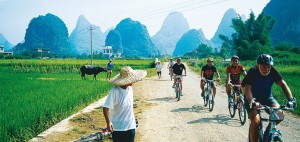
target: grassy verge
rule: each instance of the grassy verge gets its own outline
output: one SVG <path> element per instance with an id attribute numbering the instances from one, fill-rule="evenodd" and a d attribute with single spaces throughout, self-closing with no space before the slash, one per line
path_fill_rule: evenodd
<path id="1" fill-rule="evenodd" d="M 1 112 L 0 119 L 0 141 L 26 141 L 30 139 L 46 129 L 98 99 L 106 95 L 110 88 L 112 87 L 106 79 L 106 73 L 99 73 L 97 77 L 98 80 L 92 80 L 92 76 L 87 76 L 87 80 L 81 80 L 79 73 L 79 67 L 87 62 L 83 60 L 1 60 L 0 65 L 0 85 L 1 87 L 0 92 L 1 96 L 0 101 L 0 108 Z M 116 75 L 121 67 L 126 66 L 132 66 L 133 69 L 147 69 L 149 75 L 155 74 L 155 70 L 151 69 L 152 61 L 148 60 L 116 60 L 113 75 Z M 94 62 L 96 64 L 101 64 L 105 65 L 108 61 L 98 61 L 98 63 Z"/>

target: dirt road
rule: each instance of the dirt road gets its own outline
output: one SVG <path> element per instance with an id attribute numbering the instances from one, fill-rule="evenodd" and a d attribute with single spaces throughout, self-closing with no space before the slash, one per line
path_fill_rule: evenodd
<path id="1" fill-rule="evenodd" d="M 217 86 L 217 95 L 215 101 L 216 103 L 213 111 L 209 112 L 207 108 L 203 107 L 203 101 L 200 95 L 199 83 L 200 79 L 198 75 L 187 69 L 187 75 L 183 80 L 183 95 L 179 103 L 175 97 L 175 93 L 168 75 L 168 71 L 165 64 L 162 73 L 162 78 L 160 79 L 156 76 L 150 78 L 146 78 L 142 81 L 134 84 L 134 93 L 135 103 L 134 107 L 136 116 L 139 121 L 139 126 L 136 131 L 136 141 L 141 142 L 217 142 L 221 141 L 236 142 L 247 142 L 249 123 L 248 118 L 245 125 L 241 127 L 237 114 L 234 118 L 230 118 L 227 106 L 227 97 L 225 93 L 225 88 L 221 86 Z M 95 127 L 105 127 L 105 122 L 100 107 L 105 99 L 101 99 L 88 107 L 84 110 L 64 120 L 41 134 L 37 137 L 32 139 L 31 142 L 41 141 L 46 142 L 54 142 L 71 141 L 80 138 L 83 134 L 87 134 L 95 131 Z M 286 142 L 299 142 L 300 138 L 299 134 L 300 130 L 300 119 L 285 112 L 286 115 L 285 120 L 278 126 L 281 131 Z"/>
<path id="2" fill-rule="evenodd" d="M 137 131 L 140 136 L 139 141 L 144 142 L 193 142 L 226 141 L 235 142 L 247 141 L 249 124 L 248 118 L 245 125 L 241 126 L 237 114 L 234 118 L 230 118 L 227 106 L 227 97 L 225 93 L 225 88 L 220 86 L 217 87 L 217 95 L 215 101 L 216 103 L 213 111 L 209 112 L 207 108 L 203 107 L 203 101 L 200 95 L 199 83 L 200 79 L 198 75 L 187 69 L 187 75 L 184 79 L 183 86 L 183 94 L 182 99 L 178 102 L 175 98 L 175 91 L 171 88 L 172 84 L 168 76 L 168 71 L 165 65 L 162 71 L 162 78 L 154 77 L 149 79 L 145 79 L 142 83 L 135 87 L 135 91 L 136 95 L 142 95 L 147 102 L 155 104 L 151 107 L 144 110 L 142 114 L 139 115 L 139 127 Z M 300 121 L 293 116 L 286 113 L 285 121 L 281 123 L 279 127 L 286 142 L 297 142 L 300 138 L 299 133 L 300 125 Z"/>

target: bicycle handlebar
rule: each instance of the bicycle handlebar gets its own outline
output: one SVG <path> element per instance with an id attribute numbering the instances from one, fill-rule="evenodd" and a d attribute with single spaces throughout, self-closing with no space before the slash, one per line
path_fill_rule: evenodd
<path id="1" fill-rule="evenodd" d="M 292 110 L 295 108 L 290 108 L 285 105 L 280 105 L 280 107 L 270 107 L 266 105 L 261 105 L 261 107 L 257 109 L 260 110 Z"/>

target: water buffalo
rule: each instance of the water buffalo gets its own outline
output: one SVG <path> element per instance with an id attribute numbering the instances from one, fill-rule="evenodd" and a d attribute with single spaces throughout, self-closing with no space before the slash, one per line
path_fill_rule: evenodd
<path id="1" fill-rule="evenodd" d="M 93 65 L 85 65 L 80 67 L 81 75 L 82 79 L 85 79 L 85 74 L 90 75 L 94 74 L 92 75 L 94 75 L 93 79 L 96 80 L 96 75 L 99 73 L 105 71 L 103 72 L 107 72 L 107 70 L 105 68 Z"/>

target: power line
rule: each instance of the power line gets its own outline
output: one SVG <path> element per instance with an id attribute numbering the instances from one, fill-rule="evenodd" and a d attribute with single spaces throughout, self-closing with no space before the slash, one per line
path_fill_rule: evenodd
<path id="1" fill-rule="evenodd" d="M 179 9 L 182 5 L 182 4 L 186 4 L 190 2 L 194 1 L 196 0 L 192 0 L 188 1 L 179 3 L 169 6 L 163 7 L 158 9 L 152 10 L 148 12 L 144 13 L 146 14 L 141 14 L 147 16 L 148 15 L 152 15 L 154 13 L 159 13 L 165 11 L 167 10 L 165 9 L 169 9 L 173 7 L 178 7 L 179 5 Z M 204 0 L 200 2 L 196 2 L 198 3 L 201 3 L 206 1 L 210 1 L 208 0 Z M 193 4 L 195 4 L 194 2 Z"/>
<path id="2" fill-rule="evenodd" d="M 225 1 L 229 1 L 227 0 L 223 0 L 219 1 L 212 3 L 204 5 L 203 5 L 196 7 L 191 8 L 179 11 L 180 12 L 188 11 L 200 8 L 209 6 L 225 2 Z M 168 10 L 168 11 L 156 13 L 146 16 L 140 18 L 140 20 L 149 19 L 149 17 L 158 17 L 165 16 L 165 12 L 172 11 L 170 10 Z M 191 4 L 189 5 L 183 6 L 179 8 L 173 9 L 172 10 L 174 10 L 186 7 L 193 5 Z M 172 14 L 176 14 L 174 13 L 169 13 Z"/>
<path id="3" fill-rule="evenodd" d="M 180 3 L 167 7 L 160 9 L 154 10 L 153 13 L 148 14 L 146 15 L 145 13 L 145 16 L 141 16 L 141 18 L 147 17 L 149 16 L 156 15 L 158 14 L 167 12 L 172 11 L 178 9 L 179 9 L 193 5 L 195 5 L 200 4 L 211 0 L 203 0 L 201 1 L 196 2 L 188 4 L 186 3 L 190 2 L 191 2 L 191 1 Z M 182 7 L 182 4 L 186 4 L 188 5 L 183 5 Z M 193 1 L 195 0 L 191 0 Z M 179 5 L 181 6 L 178 6 Z"/>

